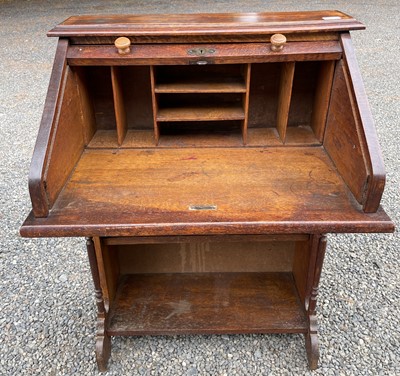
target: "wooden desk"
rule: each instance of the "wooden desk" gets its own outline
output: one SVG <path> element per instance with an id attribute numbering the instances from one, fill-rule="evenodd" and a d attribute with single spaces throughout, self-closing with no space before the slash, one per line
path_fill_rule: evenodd
<path id="1" fill-rule="evenodd" d="M 386 177 L 377 139 L 348 31 L 365 28 L 361 23 L 338 11 L 287 13 L 100 16 L 73 16 L 48 32 L 59 39 L 42 121 L 30 169 L 29 186 L 33 209 L 20 230 L 23 237 L 74 236 L 86 237 L 98 308 L 96 353 L 99 370 L 106 370 L 111 348 L 110 336 L 123 335 L 202 333 L 304 333 L 310 369 L 317 368 L 318 356 L 316 306 L 318 286 L 326 245 L 326 234 L 346 232 L 393 232 L 394 225 L 379 205 Z"/>

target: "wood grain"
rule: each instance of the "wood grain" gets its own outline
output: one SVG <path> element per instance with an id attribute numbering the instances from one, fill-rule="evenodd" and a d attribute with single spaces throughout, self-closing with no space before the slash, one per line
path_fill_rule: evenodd
<path id="1" fill-rule="evenodd" d="M 100 278 L 98 267 L 98 262 L 92 238 L 87 238 L 86 241 L 88 257 L 95 289 L 95 294 L 97 306 L 97 315 L 96 346 L 96 358 L 98 367 L 100 371 L 105 371 L 107 368 L 108 362 L 111 352 L 111 338 L 106 332 L 107 312 L 104 304 L 104 300 L 101 287 Z"/>
<path id="2" fill-rule="evenodd" d="M 264 43 L 269 41 L 272 34 L 240 34 L 218 35 L 202 35 L 191 35 L 169 36 L 157 35 L 153 36 L 149 35 L 145 36 L 137 36 L 133 35 L 129 36 L 130 42 L 136 46 L 139 44 L 158 43 L 199 43 Z M 330 41 L 339 41 L 339 33 L 334 31 L 329 32 L 302 32 L 286 34 L 287 40 L 291 42 L 298 42 L 311 41 L 315 42 Z M 111 36 L 81 36 L 75 37 L 69 37 L 70 45 L 113 45 L 115 41 L 115 37 Z"/>
<path id="3" fill-rule="evenodd" d="M 85 146 L 87 146 L 92 138 L 96 131 L 96 122 L 93 103 L 93 99 L 89 90 L 87 73 L 87 69 L 83 67 L 74 67 L 72 70 L 75 74 L 76 81 L 79 95 L 84 127 L 83 127 Z"/>
<path id="4" fill-rule="evenodd" d="M 127 129 L 127 120 L 124 101 L 124 97 L 122 89 L 122 85 L 121 80 L 123 79 L 121 75 L 120 71 L 118 67 L 111 67 L 111 77 L 113 93 L 114 108 L 116 121 L 117 140 L 119 146 L 122 145 L 126 135 Z"/>
<path id="5" fill-rule="evenodd" d="M 78 67 L 84 70 L 87 79 L 86 80 L 87 87 L 93 108 L 94 112 L 96 127 L 97 130 L 103 130 L 107 129 L 116 131 L 117 128 L 114 103 L 111 73 L 110 67 L 106 66 L 93 66 L 89 67 Z M 76 70 L 76 67 L 71 68 Z"/>
<path id="6" fill-rule="evenodd" d="M 311 241 L 309 264 L 309 266 L 306 273 L 308 277 L 307 286 L 306 304 L 307 316 L 309 325 L 307 333 L 305 335 L 305 339 L 308 362 L 310 369 L 315 370 L 318 366 L 319 354 L 318 331 L 318 327 L 316 309 L 318 293 L 318 289 L 327 243 L 326 236 L 322 234 L 317 234 L 312 236 Z"/>
<path id="7" fill-rule="evenodd" d="M 308 285 L 308 272 L 310 264 L 310 254 L 312 245 L 310 239 L 307 239 L 307 241 L 300 241 L 296 242 L 293 260 L 292 270 L 293 276 L 299 297 L 305 309 L 306 309 L 306 299 L 309 292 L 307 289 Z"/>
<path id="8" fill-rule="evenodd" d="M 243 74 L 245 82 L 245 86 L 246 90 L 242 97 L 244 113 L 244 119 L 242 122 L 242 132 L 243 144 L 246 145 L 248 140 L 248 135 L 249 103 L 250 93 L 251 71 L 251 64 L 247 64 L 244 66 L 244 70 Z"/>
<path id="9" fill-rule="evenodd" d="M 158 145 L 159 141 L 160 134 L 160 130 L 158 122 L 158 113 L 159 109 L 158 102 L 158 97 L 155 91 L 156 83 L 156 72 L 153 65 L 151 65 L 150 68 L 150 75 L 151 89 L 152 101 L 153 119 L 153 123 L 154 135 L 155 145 Z"/>
<path id="10" fill-rule="evenodd" d="M 310 42 L 287 42 L 284 51 L 278 53 L 270 51 L 267 43 L 245 43 L 231 44 L 227 43 L 215 44 L 204 44 L 204 49 L 215 49 L 215 53 L 202 56 L 191 56 L 187 52 L 197 46 L 193 44 L 150 44 L 136 45 L 129 54 L 118 55 L 114 46 L 100 45 L 81 45 L 71 46 L 68 50 L 67 59 L 69 65 L 182 65 L 203 63 L 210 64 L 234 64 L 291 61 L 339 60 L 342 55 L 342 50 L 338 41 L 324 41 L 317 44 Z"/>
<path id="11" fill-rule="evenodd" d="M 50 209 L 56 199 L 62 189 L 79 159 L 84 149 L 85 142 L 84 137 L 84 128 L 88 125 L 83 122 L 82 109 L 75 76 L 71 69 L 68 67 L 65 76 L 65 87 L 62 96 L 62 101 L 60 106 L 59 113 L 54 125 L 54 131 L 48 148 L 49 152 L 46 169 L 43 179 L 46 187 L 46 193 Z"/>
<path id="12" fill-rule="evenodd" d="M 304 311 L 299 302 L 291 273 L 190 273 L 188 274 L 163 274 L 127 275 L 120 281 L 118 294 L 110 313 L 110 324 L 107 331 L 108 335 L 178 334 L 201 333 L 268 333 L 277 332 L 302 333 L 306 331 L 306 323 Z"/>
<path id="13" fill-rule="evenodd" d="M 67 70 L 66 61 L 66 57 L 68 46 L 68 40 L 64 39 L 60 39 L 57 46 L 52 70 L 50 78 L 50 82 L 45 101 L 43 113 L 29 171 L 29 191 L 31 199 L 33 211 L 36 217 L 46 217 L 49 211 L 49 205 L 46 193 L 44 178 L 49 151 L 49 145 L 54 133 L 56 120 L 62 103 L 62 94 L 65 84 L 65 75 Z"/>
<path id="14" fill-rule="evenodd" d="M 119 68 L 123 77 L 122 83 L 122 87 L 124 95 L 125 109 L 127 117 L 128 130 L 131 129 L 142 130 L 146 129 L 154 131 L 152 99 L 152 95 L 150 66 L 126 66 Z M 154 145 L 154 139 L 151 144 Z"/>
<path id="15" fill-rule="evenodd" d="M 309 240 L 309 236 L 305 234 L 293 234 L 289 235 L 245 235 L 247 236 L 239 235 L 210 235 L 196 236 L 192 235 L 186 236 L 154 236 L 148 237 L 144 236 L 132 237 L 111 237 L 103 238 L 104 243 L 108 245 L 124 245 L 147 244 L 184 243 L 199 242 L 211 242 L 230 243 L 247 241 L 248 242 L 272 242 L 295 241 L 304 241 Z"/>
<path id="16" fill-rule="evenodd" d="M 341 43 L 345 52 L 344 56 L 345 66 L 348 73 L 348 84 L 354 98 L 355 114 L 359 133 L 362 140 L 363 152 L 367 169 L 369 174 L 365 193 L 363 201 L 363 207 L 365 212 L 375 212 L 378 208 L 384 190 L 386 175 L 384 164 L 371 112 L 368 102 L 365 90 L 357 62 L 354 50 L 351 43 L 351 39 L 349 33 L 344 33 L 341 37 Z"/>
<path id="17" fill-rule="evenodd" d="M 280 83 L 278 104 L 277 113 L 277 122 L 276 126 L 280 137 L 284 144 L 286 139 L 286 134 L 288 123 L 289 111 L 291 100 L 294 73 L 295 69 L 295 62 L 285 63 L 282 65 Z"/>
<path id="18" fill-rule="evenodd" d="M 366 168 L 363 153 L 359 132 L 354 115 L 349 89 L 347 85 L 343 63 L 341 61 L 337 66 L 333 83 L 331 101 L 328 114 L 324 140 L 324 146 L 337 168 L 342 177 L 359 203 L 363 203 L 368 176 L 368 172 Z"/>
<path id="19" fill-rule="evenodd" d="M 227 104 L 202 106 L 191 106 L 168 108 L 159 108 L 157 114 L 157 122 L 183 121 L 206 121 L 243 120 L 245 116 L 244 110 L 240 104 L 235 104 L 229 105 Z"/>
<path id="20" fill-rule="evenodd" d="M 321 63 L 318 75 L 317 86 L 315 92 L 312 115 L 311 120 L 311 126 L 317 139 L 322 143 L 324 134 L 328 109 L 331 93 L 334 72 L 335 66 L 335 61 L 326 61 Z"/>
<path id="21" fill-rule="evenodd" d="M 291 272 L 295 242 L 290 240 L 285 241 L 249 242 L 242 238 L 242 241 L 231 242 L 227 236 L 227 242 L 209 241 L 195 241 L 180 243 L 165 243 L 153 244 L 149 243 L 137 244 L 122 244 L 111 248 L 113 256 L 118 257 L 121 274 L 168 273 L 248 272 Z"/>
<path id="22" fill-rule="evenodd" d="M 292 147 L 289 152 L 285 147 L 265 148 L 220 148 L 154 149 L 86 150 L 48 217 L 44 220 L 28 218 L 20 233 L 26 236 L 70 236 L 91 234 L 95 236 L 175 235 L 226 234 L 265 234 L 325 232 L 354 232 L 393 231 L 393 224 L 381 209 L 375 214 L 366 214 L 359 207 L 322 147 Z M 189 205 L 217 205 L 218 210 L 202 211 L 188 210 Z"/>
<path id="23" fill-rule="evenodd" d="M 293 81 L 292 93 L 288 118 L 288 128 L 302 126 L 311 126 L 311 120 L 316 91 L 318 74 L 320 69 L 321 61 L 314 61 L 312 62 L 296 62 L 295 71 Z"/>
<path id="24" fill-rule="evenodd" d="M 104 275 L 101 276 L 104 277 L 104 281 L 107 285 L 107 288 L 109 300 L 110 303 L 114 301 L 117 290 L 117 286 L 118 280 L 120 273 L 120 264 L 117 257 L 113 252 L 113 249 L 108 246 L 104 241 L 104 238 L 100 238 L 101 258 L 103 262 L 104 271 Z"/>
<path id="25" fill-rule="evenodd" d="M 315 11 L 313 12 L 238 13 L 190 14 L 159 15 L 106 15 L 100 16 L 92 15 L 74 16 L 69 18 L 48 32 L 48 36 L 62 36 L 75 37 L 96 36 L 100 37 L 109 36 L 140 36 L 144 37 L 153 36 L 183 36 L 187 38 L 198 35 L 226 36 L 230 34 L 243 35 L 268 34 L 298 32 L 324 32 L 363 29 L 364 25 L 353 18 L 341 12 L 335 11 Z M 328 19 L 333 16 L 337 19 Z"/>
<path id="26" fill-rule="evenodd" d="M 197 79 L 196 78 L 192 79 L 180 80 L 174 82 L 157 84 L 155 88 L 155 93 L 246 93 L 246 88 L 245 83 L 239 78 L 232 77 L 232 78 L 225 80 L 221 82 L 215 79 L 208 79 L 206 76 L 205 78 Z"/>
<path id="27" fill-rule="evenodd" d="M 251 71 L 250 93 L 249 104 L 249 120 L 248 127 L 249 131 L 253 128 L 272 128 L 276 129 L 276 119 L 278 103 L 280 81 L 281 63 L 264 63 L 262 64 L 252 64 Z"/>
<path id="28" fill-rule="evenodd" d="M 209 131 L 205 133 L 192 133 L 189 128 L 187 133 L 169 135 L 163 134 L 158 145 L 159 148 L 166 148 L 177 147 L 181 148 L 204 147 L 242 147 L 242 137 L 240 133 L 231 131 L 211 133 Z M 248 136 L 247 147 L 283 146 L 278 134 L 275 128 L 248 128 Z M 298 127 L 288 127 L 286 135 L 286 141 L 285 146 L 316 146 L 321 144 L 315 137 L 311 128 L 300 126 Z M 128 130 L 126 137 L 120 148 L 134 148 L 153 147 L 154 143 L 153 132 L 146 130 Z M 101 130 L 96 132 L 88 147 L 96 149 L 105 149 L 114 148 L 118 146 L 116 132 L 111 130 Z"/>
<path id="29" fill-rule="evenodd" d="M 107 279 L 106 275 L 104 262 L 102 248 L 102 238 L 98 237 L 93 237 L 92 239 L 95 252 L 97 267 L 99 276 L 99 280 L 100 286 L 102 293 L 105 309 L 107 311 L 109 310 L 110 300 L 110 296 Z"/>

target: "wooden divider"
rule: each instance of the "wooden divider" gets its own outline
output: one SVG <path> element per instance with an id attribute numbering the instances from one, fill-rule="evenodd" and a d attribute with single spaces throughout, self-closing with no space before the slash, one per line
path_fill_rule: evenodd
<path id="1" fill-rule="evenodd" d="M 120 68 L 116 66 L 111 66 L 111 74 L 113 94 L 115 115 L 116 120 L 117 134 L 117 141 L 119 146 L 121 146 L 125 138 L 127 131 L 127 123 L 126 114 L 123 96 L 121 78 L 120 72 Z"/>
<path id="2" fill-rule="evenodd" d="M 153 112 L 154 132 L 155 143 L 157 146 L 159 142 L 160 132 L 157 117 L 158 110 L 157 97 L 155 90 L 155 70 L 154 66 L 150 66 L 150 72 L 151 86 L 152 104 Z"/>
<path id="3" fill-rule="evenodd" d="M 326 120 L 327 118 L 328 109 L 331 93 L 335 63 L 334 59 L 329 61 L 324 61 L 320 62 L 321 66 L 319 71 L 316 91 L 313 105 L 313 109 L 311 121 L 311 127 L 317 139 L 321 142 L 323 141 Z"/>
<path id="4" fill-rule="evenodd" d="M 251 64 L 246 64 L 245 67 L 244 77 L 245 79 L 246 92 L 243 95 L 244 120 L 242 122 L 242 132 L 243 144 L 246 145 L 247 143 L 247 138 L 248 118 L 249 104 L 250 88 L 251 66 Z"/>
<path id="5" fill-rule="evenodd" d="M 282 64 L 280 83 L 279 90 L 279 94 L 277 114 L 277 129 L 280 137 L 283 143 L 285 143 L 289 112 L 293 83 L 294 72 L 295 66 L 295 62 L 288 62 Z"/>

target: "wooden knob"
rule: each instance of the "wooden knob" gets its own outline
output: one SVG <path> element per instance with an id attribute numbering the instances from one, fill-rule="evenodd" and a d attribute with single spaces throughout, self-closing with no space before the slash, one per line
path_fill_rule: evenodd
<path id="1" fill-rule="evenodd" d="M 120 37 L 116 39 L 114 43 L 116 48 L 118 49 L 118 53 L 121 54 L 126 54 L 130 52 L 130 46 L 131 44 L 130 39 L 129 39 L 125 37 Z"/>
<path id="2" fill-rule="evenodd" d="M 282 50 L 284 45 L 286 42 L 286 37 L 282 34 L 273 34 L 270 39 L 271 45 L 270 47 L 272 51 L 276 52 Z"/>

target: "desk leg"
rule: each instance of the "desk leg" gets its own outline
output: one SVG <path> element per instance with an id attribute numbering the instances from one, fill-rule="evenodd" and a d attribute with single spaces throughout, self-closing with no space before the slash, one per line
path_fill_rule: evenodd
<path id="1" fill-rule="evenodd" d="M 319 352 L 318 337 L 318 326 L 316 312 L 316 308 L 319 282 L 324 258 L 327 243 L 326 236 L 322 235 L 323 236 L 315 236 L 314 238 L 312 247 L 315 247 L 311 252 L 313 256 L 310 259 L 310 267 L 309 269 L 310 273 L 311 289 L 308 295 L 306 307 L 309 324 L 308 332 L 305 334 L 306 348 L 309 366 L 313 370 L 318 367 Z"/>
<path id="2" fill-rule="evenodd" d="M 89 261 L 95 290 L 95 294 L 98 312 L 97 317 L 96 346 L 96 358 L 98 367 L 100 372 L 105 372 L 107 369 L 107 365 L 109 360 L 111 349 L 111 340 L 106 331 L 106 324 L 107 314 L 104 303 L 103 296 L 100 284 L 100 280 L 95 250 L 93 240 L 92 238 L 86 238 L 86 243 Z"/>

